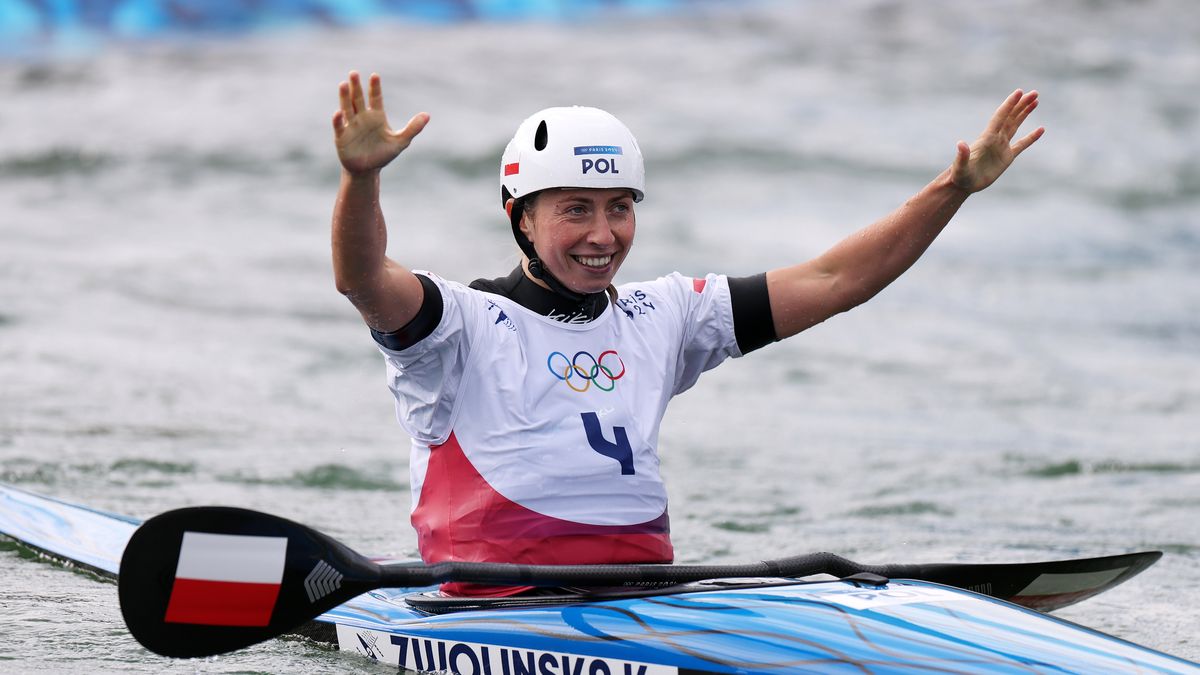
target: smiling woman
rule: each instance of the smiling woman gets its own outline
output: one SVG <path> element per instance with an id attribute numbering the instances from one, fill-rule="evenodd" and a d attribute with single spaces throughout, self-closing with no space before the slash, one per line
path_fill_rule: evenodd
<path id="1" fill-rule="evenodd" d="M 675 274 L 652 281 L 615 287 L 611 283 L 631 249 L 635 232 L 634 203 L 644 196 L 643 160 L 634 135 L 611 114 L 594 108 L 550 108 L 531 116 L 519 127 L 499 164 L 503 203 L 524 259 L 508 277 L 458 285 L 430 273 L 413 273 L 383 256 L 387 230 L 378 207 L 379 170 L 402 152 L 429 119 L 421 112 L 399 133 L 386 126 L 380 78 L 372 76 L 367 97 L 357 73 L 341 85 L 341 108 L 334 116 L 335 138 L 345 171 L 332 225 L 337 286 L 358 307 L 386 358 L 399 419 L 413 440 L 411 467 L 414 502 L 412 517 L 422 557 L 429 563 L 449 560 L 549 564 L 668 562 L 673 559 L 665 491 L 656 451 L 660 421 L 670 399 L 693 385 L 702 372 L 773 341 L 765 275 L 736 280 L 716 275 L 698 281 Z M 529 589 L 450 583 L 443 590 L 476 595 L 509 595 Z"/>
<path id="2" fill-rule="evenodd" d="M 644 198 L 644 165 L 638 143 L 628 128 L 611 114 L 592 107 L 547 108 L 525 119 L 506 148 L 500 163 L 502 201 L 524 259 L 508 277 L 463 286 L 428 273 L 413 273 L 385 256 L 387 230 L 379 205 L 379 173 L 425 128 L 430 116 L 420 112 L 398 133 L 388 126 L 379 75 L 372 75 L 366 93 L 357 72 L 339 87 L 340 107 L 333 118 L 336 146 L 345 171 L 332 223 L 336 285 L 358 308 L 385 356 L 400 422 L 412 438 L 413 523 L 425 562 L 458 561 L 558 564 L 669 562 L 673 557 L 665 490 L 657 458 L 658 432 L 668 402 L 720 363 L 799 332 L 870 299 L 913 264 L 945 226 L 970 193 L 987 187 L 1044 132 L 1040 128 L 1013 143 L 1017 130 L 1037 105 L 1037 92 L 1015 91 L 1006 99 L 974 146 L 959 142 L 953 164 L 901 208 L 812 261 L 739 280 L 712 273 L 702 280 L 675 275 L 613 288 L 612 281 L 632 247 L 635 231 L 634 203 Z M 531 589 L 450 583 L 445 592 L 478 595 L 511 595 Z M 583 354 L 611 355 L 621 364 L 620 381 L 596 357 L 578 362 Z M 528 362 L 552 364 L 558 354 L 563 371 L 527 367 Z M 603 376 L 610 380 L 609 388 L 587 386 Z M 586 385 L 561 387 L 576 376 Z"/>

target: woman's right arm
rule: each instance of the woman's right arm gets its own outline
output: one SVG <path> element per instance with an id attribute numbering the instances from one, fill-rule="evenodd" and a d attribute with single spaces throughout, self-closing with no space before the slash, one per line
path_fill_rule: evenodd
<path id="1" fill-rule="evenodd" d="M 388 124 L 382 97 L 381 78 L 374 73 L 369 79 L 369 98 L 365 96 L 358 72 L 350 72 L 349 81 L 339 84 L 340 107 L 332 119 L 337 152 L 343 171 L 332 219 L 332 244 L 334 277 L 337 289 L 351 301 L 371 328 L 383 333 L 393 332 L 407 324 L 421 308 L 424 292 L 421 283 L 408 269 L 386 257 L 387 231 L 379 202 L 381 170 L 404 150 L 429 121 L 427 113 L 416 114 L 400 132 L 393 131 Z"/>

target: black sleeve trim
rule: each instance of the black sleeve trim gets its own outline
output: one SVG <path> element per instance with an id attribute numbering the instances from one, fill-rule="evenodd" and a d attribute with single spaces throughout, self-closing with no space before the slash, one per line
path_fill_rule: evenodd
<path id="1" fill-rule="evenodd" d="M 405 325 L 393 332 L 384 333 L 371 329 L 371 333 L 376 342 L 388 349 L 395 351 L 401 351 L 416 344 L 431 334 L 440 322 L 443 312 L 443 300 L 439 289 L 433 281 L 424 275 L 415 275 L 423 287 L 424 293 L 422 304 L 416 315 Z"/>
<path id="2" fill-rule="evenodd" d="M 736 341 L 741 352 L 746 354 L 778 340 L 775 330 L 765 273 L 746 277 L 728 277 Z"/>

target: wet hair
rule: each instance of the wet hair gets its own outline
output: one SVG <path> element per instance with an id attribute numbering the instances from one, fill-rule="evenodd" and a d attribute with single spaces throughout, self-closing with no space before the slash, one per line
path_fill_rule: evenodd
<path id="1" fill-rule="evenodd" d="M 522 215 L 527 215 L 530 219 L 534 218 L 539 197 L 546 191 L 542 190 L 529 195 L 521 200 L 520 204 L 522 211 Z"/>

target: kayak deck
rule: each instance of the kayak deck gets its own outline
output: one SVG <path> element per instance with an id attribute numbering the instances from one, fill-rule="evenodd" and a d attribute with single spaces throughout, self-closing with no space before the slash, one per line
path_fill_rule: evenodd
<path id="1" fill-rule="evenodd" d="M 140 524 L 138 519 L 79 505 L 30 492 L 8 485 L 0 484 L 0 533 L 39 553 L 73 567 L 84 569 L 112 579 L 117 577 L 121 556 L 127 542 Z"/>
<path id="2" fill-rule="evenodd" d="M 688 592 L 551 606 L 469 610 L 429 616 L 406 602 L 417 589 L 384 589 L 365 594 L 320 617 L 336 626 L 340 648 L 410 670 L 443 670 L 464 673 L 577 672 L 628 673 L 632 675 L 684 672 L 826 672 L 927 671 L 975 673 L 1050 670 L 1072 672 L 1126 672 L 1139 669 L 1160 672 L 1198 673 L 1200 667 L 1081 626 L 984 596 L 925 582 L 896 580 L 880 586 L 842 581 L 805 582 L 760 579 L 764 586 L 728 588 L 719 583 L 690 585 Z"/>

